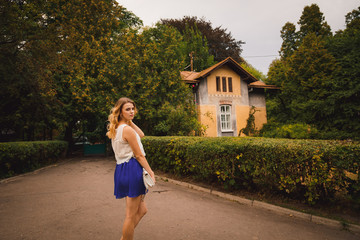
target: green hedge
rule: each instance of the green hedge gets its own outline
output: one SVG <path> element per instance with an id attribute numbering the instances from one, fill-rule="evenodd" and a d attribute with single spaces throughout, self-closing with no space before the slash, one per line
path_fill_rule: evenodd
<path id="1" fill-rule="evenodd" d="M 320 135 L 319 131 L 313 126 L 308 125 L 303 123 L 288 124 L 270 123 L 266 123 L 260 131 L 260 136 L 268 138 L 268 137 L 273 138 L 280 138 L 301 139 L 319 139 L 319 135 Z"/>
<path id="2" fill-rule="evenodd" d="M 50 164 L 56 161 L 61 155 L 65 154 L 68 146 L 67 142 L 63 141 L 34 141 L 30 142 L 8 142 L 0 143 L 0 178 L 4 178 L 36 169 L 37 168 Z"/>
<path id="3" fill-rule="evenodd" d="M 202 181 L 212 182 L 216 181 L 231 189 L 246 189 L 260 191 L 269 191 L 287 195 L 292 198 L 303 200 L 310 204 L 314 204 L 320 201 L 332 201 L 344 198 L 360 206 L 360 186 L 359 179 L 360 157 L 360 144 L 343 141 L 305 140 L 292 140 L 286 139 L 225 137 L 219 138 L 184 137 L 144 137 L 143 142 L 148 160 L 154 168 L 179 175 L 191 175 Z"/>

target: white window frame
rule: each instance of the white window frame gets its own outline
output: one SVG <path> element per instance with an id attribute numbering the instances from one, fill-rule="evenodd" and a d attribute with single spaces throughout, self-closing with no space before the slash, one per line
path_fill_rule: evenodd
<path id="1" fill-rule="evenodd" d="M 230 132 L 234 130 L 232 130 L 231 117 L 231 105 L 227 105 L 223 104 L 225 105 L 220 105 L 220 119 L 221 131 L 224 132 Z"/>

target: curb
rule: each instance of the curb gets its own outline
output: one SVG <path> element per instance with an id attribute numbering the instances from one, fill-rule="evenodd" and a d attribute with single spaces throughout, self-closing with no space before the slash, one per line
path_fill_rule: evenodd
<path id="1" fill-rule="evenodd" d="M 198 186 L 192 184 L 171 179 L 167 177 L 163 177 L 159 176 L 158 179 L 165 181 L 184 187 L 195 190 L 211 194 L 219 197 L 225 199 L 244 205 L 271 211 L 281 215 L 285 215 L 290 217 L 294 217 L 300 219 L 318 224 L 324 225 L 342 230 L 347 230 L 356 234 L 360 234 L 360 225 L 343 223 L 343 222 L 313 215 L 312 214 L 304 213 L 286 208 L 255 200 L 252 200 L 237 196 L 217 191 Z"/>

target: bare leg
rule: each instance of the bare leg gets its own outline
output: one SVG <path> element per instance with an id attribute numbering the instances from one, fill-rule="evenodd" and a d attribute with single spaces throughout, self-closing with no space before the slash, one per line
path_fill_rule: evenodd
<path id="1" fill-rule="evenodd" d="M 134 230 L 137 225 L 140 221 L 142 217 L 146 214 L 147 210 L 146 206 L 144 201 L 141 200 L 141 196 L 139 196 L 134 198 L 126 197 L 126 215 L 123 226 L 123 235 L 121 239 L 124 240 L 133 240 L 134 234 Z"/>
<path id="2" fill-rule="evenodd" d="M 146 204 L 144 200 L 141 200 L 140 205 L 138 211 L 136 215 L 135 222 L 135 227 L 136 227 L 142 218 L 147 212 L 147 209 Z"/>

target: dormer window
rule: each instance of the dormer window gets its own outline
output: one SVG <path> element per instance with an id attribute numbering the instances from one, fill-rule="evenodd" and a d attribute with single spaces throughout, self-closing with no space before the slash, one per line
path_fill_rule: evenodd
<path id="1" fill-rule="evenodd" d="M 233 92 L 232 83 L 232 78 L 230 77 L 228 77 L 228 84 L 229 92 Z"/>
<path id="2" fill-rule="evenodd" d="M 222 77 L 222 86 L 223 92 L 227 92 L 227 88 L 226 77 Z"/>
<path id="3" fill-rule="evenodd" d="M 232 77 L 224 77 L 216 76 L 216 92 L 233 92 L 233 86 Z"/>
<path id="4" fill-rule="evenodd" d="M 216 90 L 217 92 L 221 92 L 220 77 L 218 76 L 216 76 Z"/>

